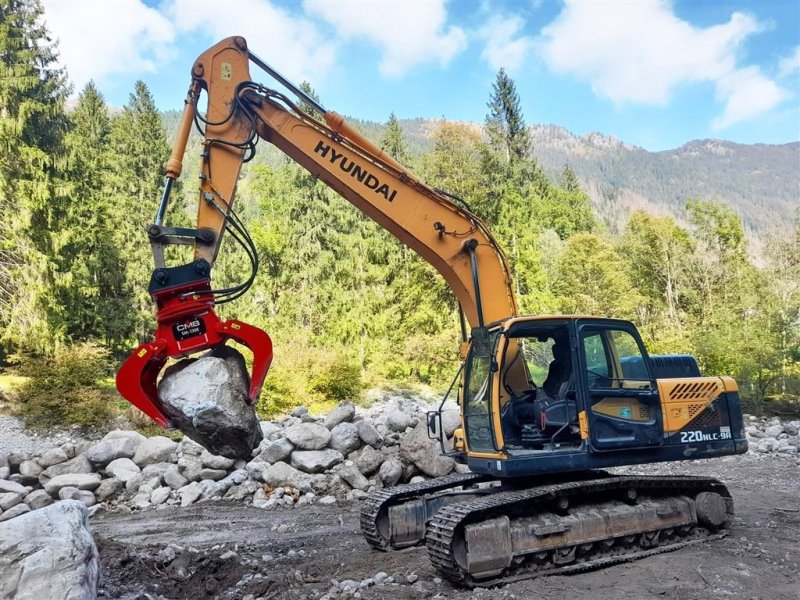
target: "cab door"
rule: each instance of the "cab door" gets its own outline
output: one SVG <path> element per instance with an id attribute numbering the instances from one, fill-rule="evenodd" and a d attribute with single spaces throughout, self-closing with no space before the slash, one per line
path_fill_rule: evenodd
<path id="1" fill-rule="evenodd" d="M 657 385 L 653 378 L 644 348 L 635 329 L 591 323 L 579 326 L 581 372 L 588 423 L 590 447 L 592 451 L 600 452 L 623 449 L 655 447 L 663 444 L 663 425 Z"/>

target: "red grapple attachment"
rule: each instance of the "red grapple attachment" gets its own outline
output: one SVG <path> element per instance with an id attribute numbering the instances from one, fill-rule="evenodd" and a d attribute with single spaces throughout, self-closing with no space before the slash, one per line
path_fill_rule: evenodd
<path id="1" fill-rule="evenodd" d="M 170 427 L 170 421 L 162 409 L 157 390 L 157 378 L 168 358 L 177 358 L 223 345 L 229 338 L 247 347 L 253 354 L 253 366 L 250 378 L 249 404 L 256 403 L 272 359 L 272 343 L 268 334 L 260 329 L 237 320 L 222 321 L 215 312 L 212 296 L 206 292 L 210 289 L 209 280 L 204 280 L 153 292 L 157 307 L 156 315 L 158 323 L 154 340 L 140 345 L 123 363 L 116 376 L 116 387 L 121 395 L 163 427 Z"/>

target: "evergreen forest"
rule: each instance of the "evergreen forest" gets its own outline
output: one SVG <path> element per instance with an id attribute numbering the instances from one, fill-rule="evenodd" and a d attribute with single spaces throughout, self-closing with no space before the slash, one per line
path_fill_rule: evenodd
<path id="1" fill-rule="evenodd" d="M 635 321 L 651 353 L 692 353 L 705 374 L 735 376 L 751 410 L 785 410 L 800 395 L 800 221 L 797 214 L 780 214 L 778 228 L 763 232 L 758 260 L 754 260 L 740 215 L 731 205 L 704 197 L 683 197 L 680 218 L 633 210 L 619 226 L 610 227 L 570 166 L 546 170 L 534 159 L 533 137 L 522 112 L 514 81 L 501 68 L 489 95 L 483 129 L 444 120 L 436 124 L 424 149 L 409 143 L 398 120 L 387 105 L 387 122 L 374 141 L 426 183 L 463 198 L 489 224 L 510 262 L 522 312 L 534 314 L 587 313 Z M 145 82 L 138 82 L 122 110 L 111 110 L 95 83 L 87 83 L 71 106 L 68 73 L 56 67 L 58 47 L 50 40 L 38 0 L 0 0 L 0 369 L 20 374 L 41 373 L 42 365 L 61 365 L 47 372 L 77 375 L 80 361 L 90 361 L 96 370 L 85 381 L 103 388 L 118 362 L 154 331 L 153 304 L 146 291 L 153 261 L 145 230 L 155 214 L 176 116 L 159 112 Z M 262 266 L 250 293 L 219 311 L 263 328 L 273 337 L 275 357 L 259 406 L 271 415 L 293 406 L 342 399 L 371 386 L 427 384 L 442 390 L 457 370 L 460 333 L 457 303 L 441 277 L 426 263 L 308 173 L 262 141 L 257 159 L 247 164 L 237 192 L 237 209 L 258 248 Z M 199 137 L 192 138 L 184 172 L 167 219 L 170 224 L 190 226 L 196 210 Z M 229 238 L 214 269 L 215 285 L 229 285 L 247 278 L 249 263 Z"/>

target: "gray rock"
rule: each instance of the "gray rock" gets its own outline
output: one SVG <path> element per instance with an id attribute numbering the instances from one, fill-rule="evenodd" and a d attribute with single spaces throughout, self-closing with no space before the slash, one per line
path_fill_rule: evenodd
<path id="1" fill-rule="evenodd" d="M 193 482 L 177 490 L 181 499 L 181 507 L 187 507 L 198 499 L 204 491 L 202 486 L 197 482 Z"/>
<path id="2" fill-rule="evenodd" d="M 202 463 L 199 457 L 185 456 L 178 460 L 177 464 L 180 472 L 188 481 L 196 481 L 200 479 L 200 473 L 202 469 Z"/>
<path id="3" fill-rule="evenodd" d="M 97 503 L 95 496 L 91 491 L 85 490 L 80 490 L 74 487 L 68 487 L 70 486 L 59 489 L 59 498 L 62 500 L 75 500 L 83 503 L 88 507 L 92 506 Z"/>
<path id="4" fill-rule="evenodd" d="M 352 421 L 355 415 L 355 406 L 350 402 L 344 402 L 337 405 L 323 420 L 323 425 L 329 429 L 333 429 L 337 425 L 344 422 L 348 422 Z"/>
<path id="5" fill-rule="evenodd" d="M 187 436 L 184 436 L 179 443 L 179 453 L 183 456 L 193 456 L 200 457 L 205 450 L 202 446 Z"/>
<path id="6" fill-rule="evenodd" d="M 90 447 L 86 453 L 86 457 L 93 465 L 103 466 L 116 459 L 121 458 L 132 458 L 136 453 L 138 447 L 141 443 L 130 437 L 120 437 L 118 438 L 106 439 Z"/>
<path id="7" fill-rule="evenodd" d="M 208 480 L 217 481 L 223 479 L 226 475 L 226 470 L 205 468 L 200 471 L 200 480 Z"/>
<path id="8" fill-rule="evenodd" d="M 168 498 L 170 494 L 170 487 L 160 487 L 153 491 L 150 497 L 150 503 L 153 505 L 159 505 L 164 503 Z"/>
<path id="9" fill-rule="evenodd" d="M 158 386 L 159 397 L 166 413 L 177 427 L 212 453 L 234 459 L 247 459 L 262 440 L 262 431 L 253 406 L 249 404 L 250 379 L 242 355 L 230 346 L 220 346 L 198 360 L 183 360 L 165 374 Z"/>
<path id="10" fill-rule="evenodd" d="M 95 598 L 99 571 L 98 553 L 90 532 L 86 507 L 78 502 L 67 500 L 24 514 L 11 522 L 0 525 L 0 597 L 18 600 L 39 600 L 47 598 L 70 600 L 79 600 Z"/>
<path id="11" fill-rule="evenodd" d="M 317 501 L 318 504 L 325 505 L 333 505 L 337 503 L 335 496 L 331 495 L 327 495 L 322 497 Z"/>
<path id="12" fill-rule="evenodd" d="M 268 440 L 272 434 L 276 433 L 281 431 L 281 427 L 278 425 L 270 421 L 260 421 L 259 425 L 262 432 L 262 436 L 264 440 Z"/>
<path id="13" fill-rule="evenodd" d="M 183 487 L 189 483 L 189 480 L 180 473 L 178 465 L 170 465 L 166 470 L 163 477 L 163 480 L 166 485 L 173 489 L 178 489 Z"/>
<path id="14" fill-rule="evenodd" d="M 454 402 L 447 402 L 443 408 L 442 413 L 442 429 L 444 430 L 445 436 L 449 438 L 452 437 L 457 428 L 461 427 L 461 416 L 459 408 Z"/>
<path id="15" fill-rule="evenodd" d="M 776 438 L 782 433 L 784 433 L 784 429 L 783 425 L 778 424 L 774 424 L 767 427 L 764 431 L 765 437 Z"/>
<path id="16" fill-rule="evenodd" d="M 359 435 L 362 441 L 376 449 L 381 447 L 384 442 L 384 438 L 377 430 L 372 422 L 366 419 L 357 422 L 356 424 L 358 428 Z"/>
<path id="17" fill-rule="evenodd" d="M 42 489 L 37 489 L 28 494 L 24 499 L 24 501 L 31 509 L 35 510 L 51 504 L 55 501 Z"/>
<path id="18" fill-rule="evenodd" d="M 5 511 L 22 502 L 23 498 L 26 495 L 20 493 L 14 492 L 8 492 L 0 494 L 0 510 Z"/>
<path id="19" fill-rule="evenodd" d="M 112 476 L 124 483 L 126 483 L 135 476 L 140 474 L 141 470 L 139 466 L 130 459 L 126 458 L 119 458 L 109 463 L 105 468 L 105 473 L 110 476 Z"/>
<path id="20" fill-rule="evenodd" d="M 403 472 L 402 481 L 408 481 L 416 475 L 421 473 L 420 469 L 412 462 L 408 462 L 403 465 Z"/>
<path id="21" fill-rule="evenodd" d="M 204 450 L 200 458 L 204 466 L 213 469 L 227 470 L 231 468 L 236 460 L 229 458 L 212 454 L 206 450 Z"/>
<path id="22" fill-rule="evenodd" d="M 264 473 L 264 481 L 269 485 L 273 487 L 285 486 L 288 485 L 304 492 L 313 491 L 311 476 L 298 470 L 283 462 L 279 462 L 269 466 L 269 467 Z"/>
<path id="23" fill-rule="evenodd" d="M 254 494 L 259 489 L 261 489 L 261 485 L 255 481 L 247 481 L 239 485 L 231 486 L 224 495 L 223 498 L 227 500 L 235 500 L 240 501 Z"/>
<path id="24" fill-rule="evenodd" d="M 403 466 L 401 461 L 396 458 L 389 458 L 381 464 L 379 471 L 379 475 L 385 487 L 391 487 L 397 484 L 401 479 L 403 472 Z"/>
<path id="25" fill-rule="evenodd" d="M 156 463 L 148 465 L 141 470 L 143 480 L 147 481 L 156 478 L 161 482 L 167 470 L 171 467 L 176 466 L 172 463 L 168 463 L 165 462 L 161 463 Z"/>
<path id="26" fill-rule="evenodd" d="M 262 509 L 271 508 L 276 505 L 276 501 L 269 498 L 266 492 L 263 488 L 259 488 L 259 489 L 255 491 L 252 501 L 254 507 Z"/>
<path id="27" fill-rule="evenodd" d="M 39 477 L 39 482 L 43 485 L 50 479 L 59 475 L 70 473 L 92 473 L 94 470 L 91 464 L 87 459 L 85 454 L 82 453 L 77 455 L 73 458 L 62 463 L 55 465 L 49 467 L 42 472 Z"/>
<path id="28" fill-rule="evenodd" d="M 32 460 L 34 456 L 29 453 L 11 453 L 6 456 L 6 462 L 8 467 L 13 471 L 17 471 L 21 463 L 27 460 Z"/>
<path id="29" fill-rule="evenodd" d="M 292 410 L 290 414 L 292 417 L 296 417 L 299 418 L 305 415 L 309 412 L 308 408 L 304 406 L 298 406 Z"/>
<path id="30" fill-rule="evenodd" d="M 0 515 L 0 522 L 10 520 L 25 514 L 31 511 L 30 507 L 26 504 L 20 503 L 4 511 Z M 2 576 L 3 566 L 1 558 L 0 561 L 0 576 Z M 0 529 L 0 535 L 2 535 L 2 529 Z M 2 547 L 2 543 L 0 543 L 0 550 Z M 0 589 L 2 585 L 0 582 Z"/>
<path id="31" fill-rule="evenodd" d="M 366 490 L 369 485 L 369 481 L 365 478 L 354 464 L 350 463 L 341 466 L 337 471 L 337 473 L 341 479 L 345 481 L 353 488 L 359 490 Z"/>
<path id="32" fill-rule="evenodd" d="M 452 471 L 455 463 L 452 458 L 441 456 L 438 441 L 429 439 L 427 432 L 427 425 L 423 422 L 419 422 L 413 430 L 404 436 L 400 443 L 400 452 L 401 456 L 418 467 L 424 473 L 432 477 L 440 477 L 446 475 Z"/>
<path id="33" fill-rule="evenodd" d="M 329 446 L 345 455 L 359 448 L 361 444 L 358 428 L 355 424 L 347 422 L 342 422 L 332 428 L 330 437 Z"/>
<path id="34" fill-rule="evenodd" d="M 69 457 L 63 449 L 59 448 L 55 448 L 44 451 L 36 460 L 39 464 L 46 468 L 69 460 Z"/>
<path id="35" fill-rule="evenodd" d="M 265 446 L 263 450 L 258 456 L 259 459 L 270 464 L 283 461 L 291 455 L 295 448 L 295 446 L 286 438 L 281 438 L 275 441 L 270 442 Z"/>
<path id="36" fill-rule="evenodd" d="M 113 477 L 102 480 L 99 486 L 94 492 L 98 501 L 102 502 L 112 497 L 121 491 L 123 484 L 119 479 Z"/>
<path id="37" fill-rule="evenodd" d="M 291 466 L 307 473 L 321 473 L 335 465 L 343 462 L 344 458 L 340 452 L 334 449 L 327 449 L 323 450 L 309 450 L 307 451 L 297 450 L 291 454 Z"/>
<path id="38" fill-rule="evenodd" d="M 176 453 L 178 444 L 171 439 L 161 436 L 156 436 L 148 438 L 139 445 L 132 459 L 134 463 L 140 467 L 155 463 L 164 462 L 169 462 L 171 457 Z"/>
<path id="39" fill-rule="evenodd" d="M 125 489 L 130 492 L 136 492 L 139 488 L 144 482 L 144 479 L 141 473 L 136 473 L 125 482 Z"/>
<path id="40" fill-rule="evenodd" d="M 22 462 L 19 466 L 19 474 L 27 481 L 31 483 L 37 482 L 39 477 L 44 470 L 44 468 L 37 462 L 33 460 L 28 460 Z"/>
<path id="41" fill-rule="evenodd" d="M 225 480 L 216 481 L 209 479 L 199 481 L 203 491 L 200 499 L 218 498 L 222 497 L 227 490 L 231 487 L 230 482 Z"/>
<path id="42" fill-rule="evenodd" d="M 259 460 L 255 459 L 246 465 L 246 471 L 251 478 L 258 481 L 264 481 L 263 477 L 265 472 L 270 465 L 266 462 Z"/>
<path id="43" fill-rule="evenodd" d="M 90 474 L 66 474 L 57 476 L 51 479 L 45 484 L 44 489 L 51 497 L 56 498 L 60 490 L 64 487 L 74 487 L 80 490 L 94 490 L 100 485 L 101 479 L 99 474 L 94 473 Z"/>
<path id="44" fill-rule="evenodd" d="M 413 425 L 413 420 L 411 416 L 399 410 L 391 410 L 386 416 L 386 425 L 390 431 L 401 433 Z"/>
<path id="45" fill-rule="evenodd" d="M 318 450 L 326 447 L 331 437 L 331 433 L 327 428 L 320 424 L 314 423 L 300 423 L 287 428 L 285 431 L 286 438 L 299 449 L 304 450 Z"/>
<path id="46" fill-rule="evenodd" d="M 146 436 L 136 431 L 132 430 L 113 430 L 108 433 L 101 439 L 106 440 L 110 440 L 124 438 L 132 439 L 138 444 L 146 440 Z"/>
<path id="47" fill-rule="evenodd" d="M 0 480 L 0 493 L 18 493 L 26 496 L 31 489 L 19 483 L 13 481 L 7 480 Z"/>
<path id="48" fill-rule="evenodd" d="M 365 446 L 354 460 L 356 466 L 361 473 L 368 476 L 376 472 L 379 468 L 384 460 L 384 456 L 382 453 L 370 446 Z"/>

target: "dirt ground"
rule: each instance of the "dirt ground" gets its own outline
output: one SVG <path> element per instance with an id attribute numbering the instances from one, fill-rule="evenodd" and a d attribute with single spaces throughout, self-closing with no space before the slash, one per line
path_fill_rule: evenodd
<path id="1" fill-rule="evenodd" d="M 283 599 L 319 598 L 331 588 L 331 580 L 364 580 L 384 571 L 402 585 L 375 585 L 360 590 L 361 597 L 369 599 L 455 598 L 582 599 L 608 598 L 686 600 L 715 598 L 800 600 L 800 463 L 756 454 L 714 460 L 638 467 L 619 471 L 658 474 L 682 473 L 717 477 L 727 483 L 736 503 L 736 518 L 728 538 L 591 572 L 566 576 L 554 576 L 514 583 L 494 589 L 462 590 L 440 580 L 430 564 L 424 547 L 396 553 L 373 552 L 360 536 L 358 505 L 332 507 L 314 506 L 268 512 L 233 502 L 206 502 L 183 509 L 169 509 L 130 514 L 100 513 L 91 520 L 102 561 L 100 597 L 128 600 L 144 598 L 207 598 L 240 599 L 248 596 Z"/>

